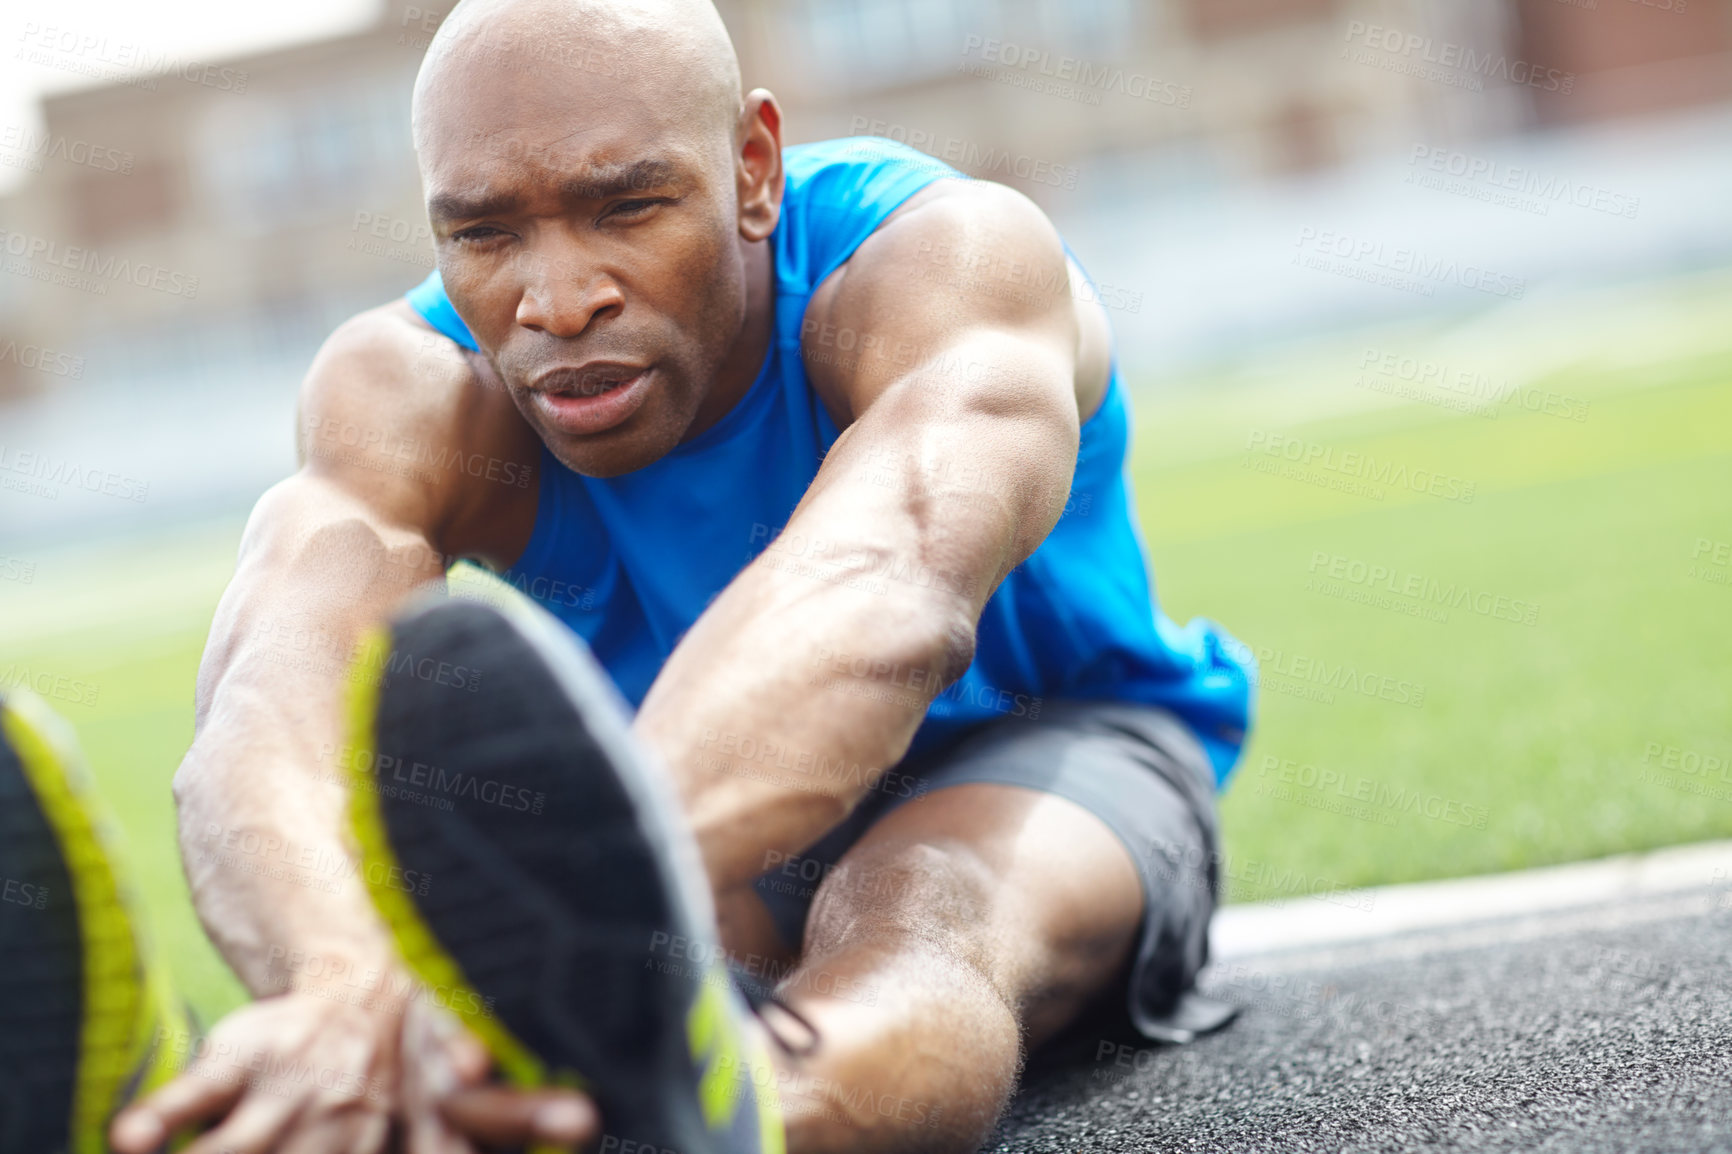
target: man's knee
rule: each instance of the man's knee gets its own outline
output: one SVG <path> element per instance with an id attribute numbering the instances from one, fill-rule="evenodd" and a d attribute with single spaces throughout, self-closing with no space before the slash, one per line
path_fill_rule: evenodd
<path id="1" fill-rule="evenodd" d="M 802 975 L 821 975 L 831 958 L 859 951 L 847 972 L 869 989 L 893 980 L 907 995 L 872 1003 L 887 1019 L 874 1020 L 864 1035 L 874 1046 L 851 1056 L 845 1046 L 829 1050 L 831 1091 L 816 1109 L 850 1135 L 845 1148 L 923 1154 L 978 1149 L 1013 1089 L 1022 1056 L 1019 1019 L 1005 980 L 1005 951 L 997 940 L 994 911 L 1001 896 L 1000 878 L 989 862 L 965 840 L 927 835 L 906 838 L 878 837 L 857 845 L 833 868 L 814 898 Z M 929 1052 L 918 1040 L 935 1031 L 970 1054 L 973 1062 L 962 1075 L 953 1063 L 914 1057 Z M 860 1020 L 857 1010 L 847 1007 L 842 1020 Z"/>
<path id="2" fill-rule="evenodd" d="M 953 957 L 988 975 L 992 972 L 990 944 L 991 911 L 1001 883 L 996 872 L 973 847 L 960 839 L 924 837 L 918 839 L 869 841 L 853 848 L 829 874 L 814 897 L 808 944 L 823 948 L 826 936 L 868 934 L 885 945 L 926 946 Z"/>
<path id="3" fill-rule="evenodd" d="M 924 837 L 917 839 L 868 842 L 852 848 L 829 874 L 816 896 L 816 903 L 845 907 L 851 916 L 878 916 L 891 919 L 913 916 L 964 919 L 978 915 L 995 890 L 998 877 L 975 849 L 960 839 Z"/>

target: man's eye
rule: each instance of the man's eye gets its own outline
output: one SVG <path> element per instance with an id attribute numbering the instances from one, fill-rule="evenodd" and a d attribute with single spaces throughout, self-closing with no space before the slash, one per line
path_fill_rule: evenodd
<path id="1" fill-rule="evenodd" d="M 505 235 L 504 231 L 492 226 L 478 226 L 453 233 L 451 238 L 460 242 L 471 243 L 484 242 Z"/>
<path id="2" fill-rule="evenodd" d="M 661 198 L 642 198 L 619 202 L 608 215 L 619 215 L 634 216 L 641 215 L 655 206 L 665 202 Z"/>

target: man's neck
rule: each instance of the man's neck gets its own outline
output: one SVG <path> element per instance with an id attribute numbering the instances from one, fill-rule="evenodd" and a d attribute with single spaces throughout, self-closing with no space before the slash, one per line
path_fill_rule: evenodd
<path id="1" fill-rule="evenodd" d="M 743 398 L 757 378 L 769 349 L 774 329 L 774 268 L 771 241 L 746 244 L 746 318 L 740 336 L 719 368 L 713 385 L 680 443 L 690 442 L 715 425 Z"/>

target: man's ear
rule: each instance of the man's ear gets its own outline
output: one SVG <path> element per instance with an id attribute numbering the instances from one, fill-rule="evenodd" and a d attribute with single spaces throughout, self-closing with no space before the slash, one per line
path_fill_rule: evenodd
<path id="1" fill-rule="evenodd" d="M 764 89 L 753 89 L 744 99 L 739 130 L 740 145 L 736 158 L 739 207 L 739 225 L 741 236 L 748 241 L 763 241 L 772 234 L 779 218 L 784 183 L 781 150 L 782 112 L 773 95 Z"/>

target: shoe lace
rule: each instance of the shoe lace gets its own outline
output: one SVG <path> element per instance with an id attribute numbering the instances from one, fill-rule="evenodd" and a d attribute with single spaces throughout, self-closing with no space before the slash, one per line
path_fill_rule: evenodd
<path id="1" fill-rule="evenodd" d="M 774 991 L 736 969 L 733 973 L 735 983 L 750 1009 L 763 1025 L 766 1032 L 779 1048 L 792 1057 L 804 1058 L 816 1053 L 820 1045 L 820 1034 L 816 1027 L 807 1017 Z M 765 1013 L 766 1008 L 775 1010 L 801 1027 L 808 1037 L 804 1044 L 798 1045 L 791 1041 L 775 1019 Z"/>

